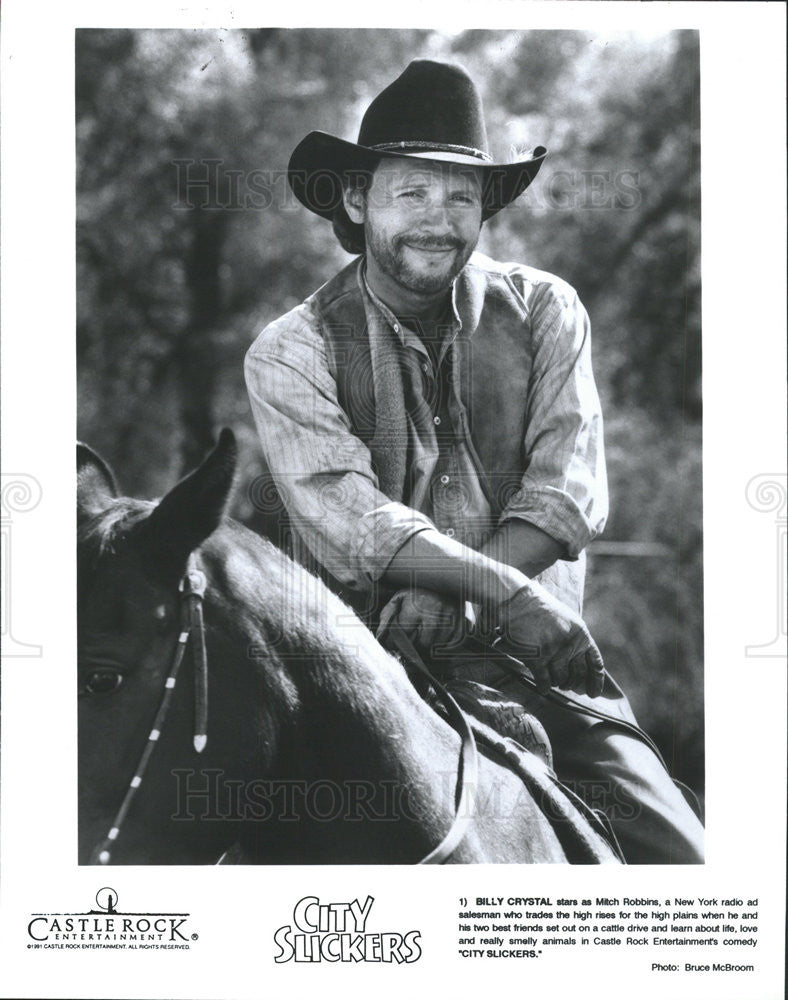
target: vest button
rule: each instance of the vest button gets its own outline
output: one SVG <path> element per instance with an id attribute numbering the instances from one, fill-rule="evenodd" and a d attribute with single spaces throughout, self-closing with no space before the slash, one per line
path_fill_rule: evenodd
<path id="1" fill-rule="evenodd" d="M 445 474 L 440 476 L 440 483 L 444 485 L 448 484 L 451 478 L 447 475 Z"/>
<path id="2" fill-rule="evenodd" d="M 452 528 L 447 528 L 444 533 L 448 537 L 454 537 L 456 531 Z"/>
<path id="3" fill-rule="evenodd" d="M 436 426 L 438 426 L 441 424 L 441 420 L 440 416 L 437 416 L 437 415 L 433 417 L 433 421 Z"/>

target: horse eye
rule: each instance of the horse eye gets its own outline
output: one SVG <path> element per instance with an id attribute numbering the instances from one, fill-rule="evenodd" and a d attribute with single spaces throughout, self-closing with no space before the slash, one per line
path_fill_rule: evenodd
<path id="1" fill-rule="evenodd" d="M 84 689 L 88 694 L 99 695 L 108 694 L 118 689 L 122 683 L 123 679 L 123 675 L 115 671 L 103 670 L 105 671 L 96 671 L 88 675 L 85 682 Z"/>

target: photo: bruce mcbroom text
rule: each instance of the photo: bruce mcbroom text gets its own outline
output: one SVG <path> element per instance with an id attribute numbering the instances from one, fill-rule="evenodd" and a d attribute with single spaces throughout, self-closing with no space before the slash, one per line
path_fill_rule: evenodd
<path id="1" fill-rule="evenodd" d="M 750 960 L 758 945 L 758 898 L 731 897 L 618 897 L 572 898 L 540 896 L 511 896 L 460 897 L 458 916 L 458 955 L 465 959 L 538 959 L 551 953 L 588 947 L 663 949 L 692 949 L 676 957 L 669 951 L 660 952 L 659 960 L 648 954 L 651 972 L 754 973 L 756 965 Z"/>

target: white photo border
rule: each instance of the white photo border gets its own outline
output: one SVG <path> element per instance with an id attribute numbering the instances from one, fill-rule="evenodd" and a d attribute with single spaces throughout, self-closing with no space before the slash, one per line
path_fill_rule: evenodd
<path id="1" fill-rule="evenodd" d="M 191 9 L 165 2 L 52 4 L 9 0 L 2 12 L 2 337 L 3 473 L 27 477 L 35 504 L 13 521 L 13 550 L 4 524 L 4 552 L 14 554 L 13 575 L 7 575 L 16 637 L 41 653 L 3 660 L 0 831 L 0 996 L 258 997 L 264 994 L 339 997 L 369 990 L 382 997 L 455 986 L 470 994 L 509 988 L 554 989 L 562 977 L 590 999 L 626 996 L 766 1000 L 780 995 L 784 957 L 785 895 L 786 659 L 747 655 L 746 649 L 771 638 L 780 585 L 778 512 L 757 508 L 747 487 L 760 475 L 785 487 L 785 7 L 769 3 L 461 3 L 403 2 L 384 12 L 359 4 L 262 9 L 259 4 L 201 4 Z M 407 27 L 564 28 L 700 29 L 701 50 L 706 748 L 707 864 L 691 870 L 645 866 L 630 870 L 498 866 L 487 868 L 141 868 L 113 870 L 110 882 L 125 899 L 139 899 L 142 909 L 190 912 L 199 937 L 188 952 L 30 952 L 27 925 L 32 913 L 80 909 L 90 904 L 109 875 L 76 865 L 75 570 L 73 535 L 75 394 L 74 30 L 78 27 L 259 27 L 261 19 L 297 27 Z M 571 951 L 528 963 L 460 960 L 455 949 L 459 897 L 567 895 L 721 896 L 759 898 L 759 939 L 752 977 L 696 975 L 668 979 L 652 972 L 653 949 Z M 293 904 L 305 894 L 338 901 L 374 896 L 379 929 L 421 929 L 424 956 L 410 967 L 274 965 L 274 931 L 291 919 Z M 757 198 L 741 195 L 744 172 L 758 175 Z"/>

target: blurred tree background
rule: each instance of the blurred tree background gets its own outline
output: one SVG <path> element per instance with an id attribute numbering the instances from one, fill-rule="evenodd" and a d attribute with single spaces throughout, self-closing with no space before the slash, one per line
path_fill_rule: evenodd
<path id="1" fill-rule="evenodd" d="M 596 370 L 605 416 L 612 511 L 605 537 L 590 546 L 586 617 L 611 669 L 624 685 L 642 723 L 658 741 L 673 772 L 701 793 L 704 786 L 699 187 L 699 60 L 697 33 L 603 34 L 577 31 L 259 30 L 254 31 L 88 30 L 76 32 L 76 101 L 79 433 L 114 465 L 126 493 L 158 496 L 201 459 L 221 425 L 233 426 L 241 447 L 241 483 L 233 514 L 258 530 L 276 535 L 277 511 L 266 482 L 243 382 L 242 356 L 262 326 L 299 302 L 348 261 L 328 226 L 301 208 L 287 189 L 284 172 L 294 144 L 315 127 L 354 140 L 364 108 L 415 57 L 445 58 L 462 62 L 482 87 L 492 148 L 497 160 L 542 143 L 550 154 L 535 184 L 516 206 L 497 215 L 483 230 L 479 248 L 500 260 L 516 260 L 559 274 L 577 288 L 593 320 Z"/>

